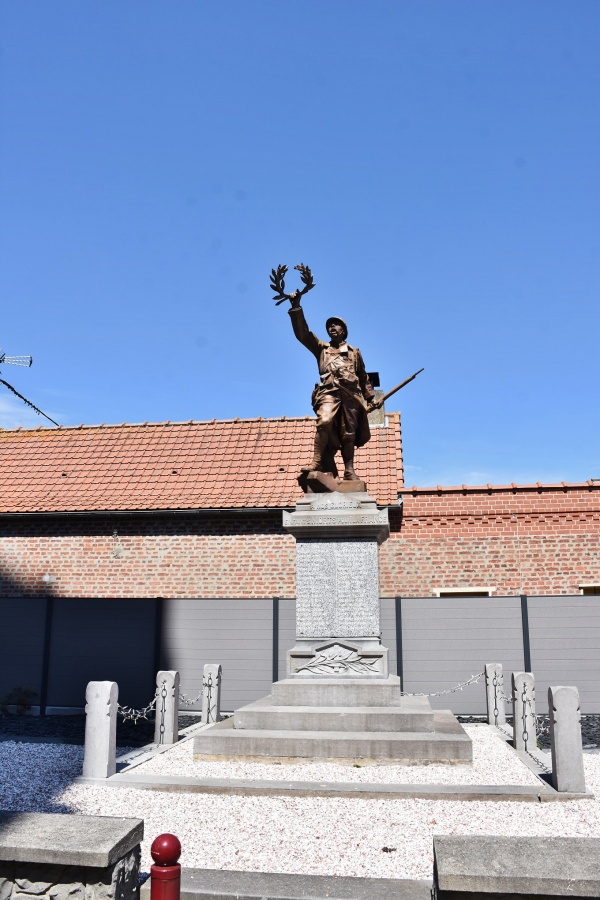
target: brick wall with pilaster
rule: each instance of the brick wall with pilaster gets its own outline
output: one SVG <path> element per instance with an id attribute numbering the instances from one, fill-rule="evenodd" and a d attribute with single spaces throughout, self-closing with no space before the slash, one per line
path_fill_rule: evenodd
<path id="1" fill-rule="evenodd" d="M 403 490 L 403 512 L 392 511 L 390 515 L 392 535 L 381 551 L 381 595 L 430 596 L 437 590 L 488 587 L 497 595 L 534 594 L 578 594 L 580 584 L 600 583 L 600 484 L 586 487 L 551 489 L 543 487 L 516 488 Z"/>

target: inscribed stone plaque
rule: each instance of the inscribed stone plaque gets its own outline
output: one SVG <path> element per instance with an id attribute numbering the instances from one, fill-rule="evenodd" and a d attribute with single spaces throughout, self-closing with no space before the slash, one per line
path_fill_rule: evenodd
<path id="1" fill-rule="evenodd" d="M 378 562 L 378 548 L 375 540 L 355 540 L 297 541 L 297 637 L 309 638 L 330 637 L 380 637 Z"/>

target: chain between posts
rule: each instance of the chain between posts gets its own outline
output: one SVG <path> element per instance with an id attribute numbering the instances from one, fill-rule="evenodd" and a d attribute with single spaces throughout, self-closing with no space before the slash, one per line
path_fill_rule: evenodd
<path id="1" fill-rule="evenodd" d="M 192 705 L 198 702 L 202 697 L 202 689 L 199 694 L 195 698 L 191 699 L 187 698 L 184 694 L 180 693 L 179 696 L 179 701 L 187 705 Z"/>
<path id="2" fill-rule="evenodd" d="M 157 700 L 156 696 L 147 706 L 142 709 L 136 709 L 118 704 L 117 707 L 118 714 L 122 717 L 124 721 L 131 720 L 135 723 L 141 719 L 148 719 L 148 713 L 155 707 Z"/>
<path id="3" fill-rule="evenodd" d="M 426 697 L 433 697 L 445 695 L 461 691 L 466 687 L 479 681 L 485 674 L 485 670 L 477 675 L 472 675 L 470 679 L 453 687 L 453 688 L 441 691 L 428 693 L 415 693 L 402 691 L 400 692 L 402 696 Z"/>

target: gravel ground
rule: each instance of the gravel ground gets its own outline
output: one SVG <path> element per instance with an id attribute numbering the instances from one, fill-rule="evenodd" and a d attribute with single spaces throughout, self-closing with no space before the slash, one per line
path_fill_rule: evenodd
<path id="1" fill-rule="evenodd" d="M 81 770 L 82 748 L 70 745 L 5 742 L 0 744 L 0 769 L 5 777 L 0 790 L 0 808 L 139 817 L 145 820 L 146 839 L 143 846 L 143 868 L 150 867 L 149 844 L 156 835 L 167 830 L 178 834 L 183 846 L 181 862 L 185 866 L 278 872 L 400 878 L 430 878 L 432 873 L 432 834 L 476 834 L 596 836 L 600 833 L 600 802 L 591 800 L 541 804 L 527 803 L 338 798 L 281 798 L 182 794 L 68 785 Z M 479 738 L 483 728 L 466 726 L 475 741 L 477 764 L 486 774 L 485 783 L 491 783 L 497 756 L 488 756 L 490 742 Z M 587 787 L 600 795 L 600 754 L 585 754 Z M 344 768 L 345 774 L 360 777 L 388 773 L 392 767 Z M 431 776 L 443 766 L 403 768 L 403 779 L 422 768 Z M 289 778 L 291 766 L 279 769 Z M 462 767 L 448 767 L 455 776 Z"/>

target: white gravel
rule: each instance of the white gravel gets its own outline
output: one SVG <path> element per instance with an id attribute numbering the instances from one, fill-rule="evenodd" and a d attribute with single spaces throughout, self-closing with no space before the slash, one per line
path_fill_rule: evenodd
<path id="1" fill-rule="evenodd" d="M 430 878 L 432 873 L 432 835 L 437 834 L 479 834 L 597 836 L 600 832 L 600 802 L 587 800 L 549 803 L 483 802 L 383 799 L 247 797 L 234 795 L 179 794 L 67 784 L 81 770 L 82 748 L 67 745 L 0 742 L 0 769 L 4 776 L 0 791 L 0 808 L 143 817 L 147 839 L 143 847 L 143 867 L 149 868 L 149 844 L 157 834 L 170 830 L 179 836 L 183 847 L 181 863 L 186 866 L 277 872 L 404 878 Z M 588 788 L 600 794 L 600 755 L 584 755 Z M 373 780 L 374 773 L 389 773 L 391 768 L 341 769 L 355 780 Z M 431 776 L 444 767 L 402 768 L 402 779 L 422 768 Z M 493 784 L 491 769 L 479 783 Z M 453 777 L 459 773 L 459 767 L 449 767 Z M 382 847 L 395 848 L 392 852 L 383 852 Z"/>
<path id="2" fill-rule="evenodd" d="M 474 764 L 443 765 L 439 764 L 398 766 L 381 764 L 356 767 L 350 765 L 327 763 L 284 764 L 212 762 L 193 761 L 193 740 L 182 742 L 172 749 L 136 767 L 135 774 L 175 775 L 202 778 L 233 778 L 237 779 L 330 782 L 420 784 L 534 785 L 538 783 L 536 777 L 518 758 L 507 744 L 486 726 L 468 724 L 465 729 L 473 740 Z"/>

